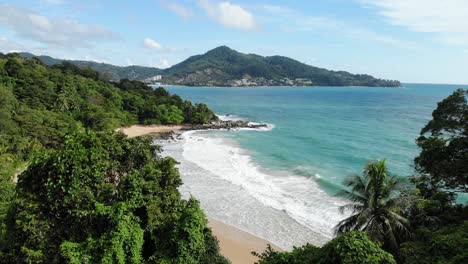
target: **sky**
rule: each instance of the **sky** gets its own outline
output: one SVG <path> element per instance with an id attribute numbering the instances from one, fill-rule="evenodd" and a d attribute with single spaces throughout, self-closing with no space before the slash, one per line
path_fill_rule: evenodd
<path id="1" fill-rule="evenodd" d="M 311 65 L 334 70 L 344 70 L 354 73 L 367 73 L 379 78 L 394 79 L 406 82 L 468 84 L 468 0 L 320 0 L 258 1 L 236 0 L 231 1 L 199 0 L 171 1 L 167 0 L 131 1 L 46 0 L 32 1 L 28 0 L 0 1 L 0 51 L 4 53 L 19 51 L 26 51 L 39 55 L 48 55 L 56 58 L 90 60 L 124 66 L 138 65 L 167 68 L 182 61 L 190 56 L 203 53 L 218 46 L 225 45 L 244 53 L 253 53 L 265 56 L 283 55 Z"/>

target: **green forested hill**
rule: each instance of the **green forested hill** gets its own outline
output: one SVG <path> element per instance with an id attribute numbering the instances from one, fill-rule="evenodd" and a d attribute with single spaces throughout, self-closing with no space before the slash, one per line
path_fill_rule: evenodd
<path id="1" fill-rule="evenodd" d="M 44 63 L 51 66 L 52 65 L 60 64 L 64 61 L 69 62 L 80 67 L 90 67 L 94 70 L 97 71 L 108 79 L 117 80 L 123 79 L 138 80 L 142 80 L 161 74 L 163 70 L 157 68 L 132 65 L 133 66 L 118 66 L 110 64 L 91 61 L 79 60 L 64 60 L 53 58 L 49 56 L 42 55 L 37 57 Z M 36 56 L 34 54 L 23 52 L 19 54 L 25 58 L 30 59 Z"/>
<path id="2" fill-rule="evenodd" d="M 154 89 L 138 81 L 121 80 L 118 84 L 101 80 L 98 73 L 89 68 L 80 68 L 70 63 L 59 64 L 52 66 L 47 66 L 37 59 L 24 59 L 14 54 L 0 56 L 0 149 L 15 156 L 18 160 L 23 160 L 36 145 L 42 147 L 54 147 L 61 143 L 63 137 L 80 128 L 88 128 L 99 131 L 114 129 L 121 126 L 135 124 L 163 124 L 194 123 L 206 123 L 217 117 L 203 104 L 192 105 L 191 102 L 182 100 L 179 96 L 170 94 L 162 88 Z"/>
<path id="3" fill-rule="evenodd" d="M 177 188 L 182 184 L 174 159 L 160 156 L 160 148 L 152 144 L 152 140 L 147 138 L 129 138 L 113 131 L 119 126 L 137 124 L 207 123 L 217 118 L 205 104 L 193 104 L 167 92 L 162 87 L 155 90 L 140 82 L 125 80 L 115 83 L 102 80 L 100 74 L 89 68 L 81 68 L 69 63 L 48 66 L 38 59 L 24 59 L 16 54 L 0 55 L 0 263 L 228 263 L 219 253 L 218 243 L 207 226 L 206 218 L 195 198 L 183 201 Z"/>
<path id="4" fill-rule="evenodd" d="M 167 69 L 160 69 L 148 67 L 134 66 L 121 67 L 108 64 L 85 61 L 68 61 L 76 65 L 84 67 L 88 66 L 100 72 L 110 73 L 112 78 L 117 79 L 127 78 L 131 79 L 142 80 L 158 75 L 162 75 L 162 82 L 168 84 L 190 85 L 197 86 L 288 86 L 296 85 L 309 86 L 360 86 L 393 87 L 400 86 L 400 81 L 378 79 L 366 74 L 353 74 L 343 71 L 333 71 L 311 66 L 283 56 L 273 56 L 265 57 L 253 54 L 244 54 L 231 49 L 225 45 L 211 50 L 204 54 L 190 57 L 184 61 Z M 48 64 L 55 64 L 61 61 L 47 56 L 38 57 Z M 22 52 L 22 56 L 29 57 L 34 55 Z"/>
<path id="5" fill-rule="evenodd" d="M 222 46 L 209 51 L 202 55 L 193 56 L 182 62 L 164 71 L 163 81 L 170 83 L 189 85 L 237 86 L 268 85 L 276 85 L 335 86 L 400 86 L 400 82 L 396 81 L 377 79 L 368 75 L 356 75 L 341 71 L 331 71 L 324 69 L 307 65 L 286 57 L 278 56 L 265 57 L 253 54 L 244 54 L 231 49 L 225 46 Z"/>

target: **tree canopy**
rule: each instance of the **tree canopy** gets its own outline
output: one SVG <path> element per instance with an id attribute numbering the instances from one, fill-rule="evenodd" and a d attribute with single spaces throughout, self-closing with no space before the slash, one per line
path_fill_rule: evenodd
<path id="1" fill-rule="evenodd" d="M 421 130 L 421 136 L 417 139 L 418 146 L 421 148 L 421 152 L 415 160 L 418 172 L 432 185 L 463 192 L 468 192 L 468 90 L 459 89 L 451 95 L 439 103 L 437 107 L 432 114 L 433 119 L 429 121 L 425 127 Z"/>
<path id="2" fill-rule="evenodd" d="M 260 259 L 257 264 L 307 264 L 311 263 L 320 264 L 352 264 L 356 263 L 369 264 L 391 264 L 396 263 L 392 255 L 386 252 L 368 238 L 366 234 L 362 232 L 352 231 L 344 234 L 332 240 L 320 248 L 308 244 L 301 247 L 296 247 L 290 252 L 279 252 L 274 250 L 269 246 L 265 252 L 260 254 L 256 254 Z"/>
<path id="3" fill-rule="evenodd" d="M 339 222 L 335 230 L 337 234 L 341 234 L 351 230 L 357 230 L 366 232 L 370 238 L 374 241 L 383 243 L 385 249 L 390 252 L 398 255 L 398 243 L 410 235 L 409 226 L 409 221 L 402 214 L 404 208 L 400 202 L 399 195 L 402 189 L 401 182 L 396 176 L 390 177 L 387 168 L 385 160 L 381 160 L 368 163 L 365 167 L 363 175 L 350 176 L 343 182 L 349 189 L 342 190 L 339 194 L 349 199 L 351 202 L 345 205 L 340 208 L 342 212 L 346 210 L 352 210 L 352 215 Z"/>
<path id="4" fill-rule="evenodd" d="M 62 144 L 64 136 L 72 133 L 80 128 L 88 128 L 98 131 L 113 130 L 121 126 L 136 124 L 178 124 L 183 122 L 188 123 L 207 123 L 217 119 L 216 115 L 204 104 L 194 104 L 168 92 L 162 88 L 155 89 L 137 81 L 122 80 L 118 83 L 112 83 L 100 79 L 100 74 L 88 68 L 81 68 L 69 63 L 47 66 L 37 59 L 24 59 L 15 54 L 0 55 L 0 158 L 5 161 L 0 168 L 1 173 L 7 173 L 12 176 L 11 169 L 19 166 L 18 162 L 25 161 L 36 150 L 42 148 L 55 148 Z"/>
<path id="5" fill-rule="evenodd" d="M 226 263 L 225 259 L 220 255 L 217 242 L 206 225 L 206 219 L 195 198 L 185 201 L 181 199 L 177 189 L 181 182 L 174 160 L 158 156 L 159 147 L 152 146 L 149 139 L 128 139 L 111 131 L 121 126 L 136 124 L 208 123 L 216 119 L 214 113 L 204 104 L 194 104 L 168 92 L 162 88 L 154 89 L 140 82 L 125 80 L 115 83 L 104 80 L 100 74 L 89 68 L 82 68 L 70 63 L 48 66 L 37 59 L 24 59 L 14 54 L 0 55 L 0 262 L 7 263 L 202 263 L 207 260 L 211 263 Z"/>
<path id="6" fill-rule="evenodd" d="M 151 138 L 127 138 L 123 135 L 108 132 L 98 133 L 86 129 L 66 138 L 63 147 L 57 150 L 49 150 L 34 158 L 26 170 L 19 176 L 14 200 L 8 218 L 2 246 L 2 263 L 201 263 L 209 259 L 211 263 L 228 263 L 219 253 L 217 242 L 208 227 L 206 218 L 195 199 L 182 200 L 177 188 L 182 184 L 178 171 L 174 166 L 177 162 L 169 157 L 164 158 L 159 155 L 159 147 L 151 144 Z"/>

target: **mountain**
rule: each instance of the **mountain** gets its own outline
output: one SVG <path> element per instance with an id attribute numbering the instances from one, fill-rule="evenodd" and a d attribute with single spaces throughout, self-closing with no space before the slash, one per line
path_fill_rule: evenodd
<path id="1" fill-rule="evenodd" d="M 250 86 L 263 85 L 276 86 L 280 85 L 329 86 L 400 86 L 400 82 L 396 81 L 377 79 L 369 75 L 359 74 L 355 75 L 344 71 L 333 71 L 311 66 L 283 56 L 271 56 L 265 57 L 253 54 L 244 54 L 231 49 L 225 46 L 222 46 L 209 51 L 202 55 L 193 56 L 182 62 L 164 71 L 163 79 L 165 83 L 200 86 Z"/>
<path id="2" fill-rule="evenodd" d="M 156 75 L 162 75 L 162 83 L 169 84 L 195 86 L 361 86 L 384 87 L 400 87 L 400 81 L 379 79 L 366 74 L 354 74 L 344 71 L 333 71 L 308 65 L 287 57 L 279 56 L 262 56 L 254 54 L 246 54 L 238 52 L 226 46 L 220 46 L 203 54 L 190 57 L 184 61 L 167 69 L 160 69 L 148 67 L 134 66 L 121 67 L 108 64 L 85 61 L 69 61 L 79 66 L 88 66 L 100 72 L 112 73 L 112 79 L 120 79 L 124 78 L 140 80 L 148 79 Z M 61 61 L 45 56 L 38 57 L 46 63 L 54 63 Z"/>
<path id="3" fill-rule="evenodd" d="M 71 62 L 71 63 L 81 67 L 90 67 L 95 70 L 103 74 L 108 75 L 109 79 L 118 80 L 123 79 L 138 80 L 142 80 L 153 77 L 153 76 L 162 74 L 162 70 L 157 68 L 132 65 L 133 66 L 117 66 L 110 64 L 91 61 L 79 60 L 66 60 L 58 59 L 43 55 L 37 56 L 33 54 L 25 52 L 20 53 L 20 57 L 21 56 L 28 59 L 35 57 L 39 58 L 42 62 L 48 65 L 53 65 L 62 63 L 64 61 Z"/>

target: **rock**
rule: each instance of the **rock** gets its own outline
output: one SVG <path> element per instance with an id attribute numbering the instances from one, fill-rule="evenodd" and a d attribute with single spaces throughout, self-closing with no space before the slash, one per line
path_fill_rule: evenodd
<path id="1" fill-rule="evenodd" d="M 194 124 L 188 129 L 191 130 L 197 130 L 218 129 L 226 129 L 228 130 L 238 128 L 251 128 L 255 129 L 260 128 L 265 128 L 268 126 L 265 124 L 251 124 L 247 121 L 238 120 L 232 121 L 234 120 L 230 120 L 228 121 L 219 121 L 214 123 L 208 124 Z"/>

